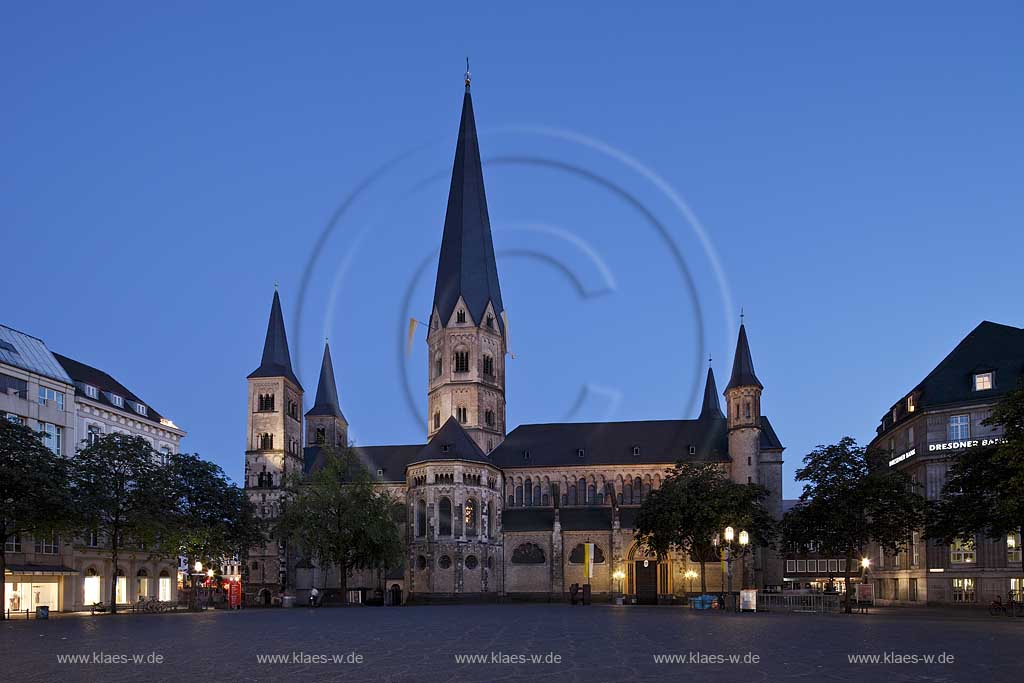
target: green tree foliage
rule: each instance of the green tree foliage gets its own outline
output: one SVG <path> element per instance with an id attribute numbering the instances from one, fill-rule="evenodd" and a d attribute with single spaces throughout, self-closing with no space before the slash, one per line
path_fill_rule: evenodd
<path id="1" fill-rule="evenodd" d="M 869 543 L 875 542 L 894 554 L 905 548 L 913 532 L 923 526 L 925 501 L 906 474 L 889 467 L 885 456 L 869 452 L 850 437 L 844 437 L 836 444 L 819 446 L 804 458 L 804 465 L 797 473 L 797 480 L 805 483 L 798 505 L 785 515 L 782 525 L 784 546 L 792 552 L 817 552 L 846 557 L 846 610 L 851 611 L 853 589 L 851 578 L 855 559 L 860 557 Z"/>
<path id="2" fill-rule="evenodd" d="M 253 507 L 244 491 L 230 482 L 220 467 L 203 459 L 197 454 L 180 453 L 170 456 L 166 471 L 169 481 L 169 506 L 161 527 L 159 546 L 163 554 L 173 557 L 184 556 L 191 570 L 197 560 L 218 573 L 222 560 L 236 556 L 244 561 L 247 549 L 264 542 L 264 533 L 255 515 Z M 197 592 L 194 574 L 189 606 L 195 609 Z"/>
<path id="3" fill-rule="evenodd" d="M 77 526 L 78 518 L 70 495 L 67 461 L 45 446 L 37 433 L 25 426 L 0 418 L 0 530 L 2 534 L 0 541 L 0 576 L 4 575 L 7 560 L 5 550 L 7 541 L 29 535 L 39 537 L 71 530 Z M 0 608 L 0 621 L 4 618 L 5 610 Z"/>
<path id="4" fill-rule="evenodd" d="M 964 452 L 950 468 L 942 497 L 931 504 L 928 513 L 928 523 L 925 536 L 948 544 L 959 538 L 971 543 L 976 535 L 984 535 L 996 540 L 1003 539 L 1015 532 L 1024 541 L 1024 387 L 1020 387 L 1002 399 L 983 424 L 1002 427 L 1006 442 L 996 447 Z M 1024 571 L 1024 553 L 1022 553 L 1022 571 Z"/>
<path id="5" fill-rule="evenodd" d="M 155 547 L 161 532 L 165 530 L 168 516 L 173 507 L 171 482 L 168 469 L 159 465 L 159 459 L 149 442 L 140 437 L 110 432 L 79 451 L 73 461 L 72 474 L 75 502 L 85 528 L 95 530 L 104 540 L 111 559 L 110 592 L 110 613 L 116 612 L 116 585 L 119 554 L 126 548 Z"/>
<path id="6" fill-rule="evenodd" d="M 639 543 L 664 558 L 673 549 L 689 553 L 701 566 L 701 591 L 707 593 L 705 563 L 719 560 L 719 549 L 715 542 L 726 526 L 748 531 L 754 545 L 771 546 L 775 532 L 775 521 L 766 513 L 763 503 L 769 492 L 759 485 L 733 483 L 718 465 L 707 464 L 679 463 L 658 489 L 652 490 L 642 504 L 637 517 L 636 537 Z"/>
<path id="7" fill-rule="evenodd" d="M 290 496 L 278 519 L 275 532 L 278 537 L 296 545 L 306 557 L 316 560 L 321 567 L 336 566 L 339 570 L 342 596 L 346 595 L 348 574 L 355 569 L 379 569 L 397 566 L 405 552 L 396 520 L 400 514 L 399 505 L 388 493 L 375 487 L 369 472 L 350 448 L 338 450 L 325 448 L 324 467 L 305 478 L 295 478 L 287 483 Z"/>

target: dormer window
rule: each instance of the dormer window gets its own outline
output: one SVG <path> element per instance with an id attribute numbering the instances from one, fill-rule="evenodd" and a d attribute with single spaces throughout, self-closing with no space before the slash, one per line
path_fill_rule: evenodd
<path id="1" fill-rule="evenodd" d="M 915 401 L 913 395 L 907 397 L 906 404 L 906 408 L 908 413 L 913 413 L 916 409 Z"/>
<path id="2" fill-rule="evenodd" d="M 980 391 L 992 389 L 994 385 L 994 372 L 985 372 L 983 373 L 978 373 L 974 375 L 974 391 Z"/>
<path id="3" fill-rule="evenodd" d="M 120 396 L 113 393 L 109 394 L 109 399 L 112 404 L 117 407 L 122 408 L 124 407 L 124 399 Z"/>
<path id="4" fill-rule="evenodd" d="M 691 456 L 696 454 L 696 448 L 693 444 L 689 445 L 688 451 Z"/>
<path id="5" fill-rule="evenodd" d="M 441 444 L 441 451 L 444 453 L 448 453 L 450 450 L 450 444 Z"/>
<path id="6" fill-rule="evenodd" d="M 147 406 L 137 402 L 132 402 L 131 406 L 136 413 L 140 415 L 147 416 L 148 414 L 148 410 Z"/>
<path id="7" fill-rule="evenodd" d="M 585 449 L 579 448 L 581 449 L 577 449 L 577 456 L 582 459 L 585 455 Z"/>
<path id="8" fill-rule="evenodd" d="M 636 445 L 634 445 L 632 450 L 634 458 L 640 455 L 640 447 Z"/>
<path id="9" fill-rule="evenodd" d="M 460 309 L 456 314 L 456 323 L 466 323 L 466 315 L 465 311 Z"/>
<path id="10" fill-rule="evenodd" d="M 377 475 L 378 477 L 382 477 L 383 475 L 383 469 L 377 469 Z"/>
<path id="11" fill-rule="evenodd" d="M 528 450 L 524 450 L 523 453 L 523 459 L 525 460 L 529 460 L 530 458 L 530 451 Z"/>
<path id="12" fill-rule="evenodd" d="M 99 399 L 99 393 L 98 388 L 91 385 L 84 385 L 84 393 L 90 398 L 95 399 Z"/>

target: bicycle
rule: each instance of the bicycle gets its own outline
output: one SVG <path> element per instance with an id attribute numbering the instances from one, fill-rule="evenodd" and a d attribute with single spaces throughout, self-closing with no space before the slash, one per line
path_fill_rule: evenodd
<path id="1" fill-rule="evenodd" d="M 1004 615 L 1008 614 L 1007 607 L 1002 601 L 1000 596 L 996 596 L 991 602 L 989 606 L 989 613 L 991 616 Z"/>

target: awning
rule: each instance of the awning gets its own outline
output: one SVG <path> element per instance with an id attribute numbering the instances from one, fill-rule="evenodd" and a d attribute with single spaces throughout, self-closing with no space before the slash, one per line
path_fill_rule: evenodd
<path id="1" fill-rule="evenodd" d="M 38 575 L 80 575 L 80 571 L 61 565 L 14 564 L 7 564 L 5 574 Z"/>

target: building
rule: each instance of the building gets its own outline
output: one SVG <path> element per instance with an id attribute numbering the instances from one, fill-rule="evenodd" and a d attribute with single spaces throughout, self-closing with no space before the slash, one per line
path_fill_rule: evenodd
<path id="1" fill-rule="evenodd" d="M 186 433 L 106 372 L 59 354 L 51 353 L 41 340 L 0 325 L 0 409 L 8 418 L 43 432 L 45 443 L 62 456 L 72 458 L 78 449 L 104 433 L 117 432 L 144 437 L 158 453 L 176 453 Z M 85 534 L 82 538 L 14 539 L 6 544 L 8 572 L 5 578 L 5 609 L 33 610 L 36 605 L 46 605 L 55 611 L 81 610 L 96 602 L 108 602 L 110 577 L 114 570 L 103 548 L 104 541 L 95 534 Z M 124 605 L 144 597 L 170 601 L 176 600 L 176 560 L 153 558 L 144 549 L 125 549 L 118 557 L 116 601 Z"/>
<path id="2" fill-rule="evenodd" d="M 57 454 L 68 457 L 74 454 L 76 424 L 73 381 L 42 340 L 0 324 L 0 412 L 7 419 L 43 433 L 46 445 Z M 69 548 L 57 538 L 40 539 L 17 537 L 7 541 L 5 548 L 7 567 L 4 578 L 4 610 L 34 610 L 37 605 L 46 605 L 55 610 L 68 608 L 74 604 L 73 578 L 75 574 Z"/>
<path id="3" fill-rule="evenodd" d="M 685 571 L 700 566 L 681 555 L 661 558 L 646 554 L 633 540 L 638 505 L 678 461 L 716 463 L 738 483 L 761 483 L 770 490 L 769 511 L 781 518 L 782 444 L 761 408 L 762 384 L 755 373 L 746 329 L 741 325 L 723 413 L 713 372 L 708 369 L 702 411 L 695 419 L 625 422 L 530 424 L 507 431 L 505 395 L 506 319 L 491 235 L 468 73 L 427 337 L 428 346 L 426 443 L 359 447 L 357 451 L 379 483 L 407 505 L 407 563 L 382 577 L 355 575 L 347 584 L 357 592 L 386 589 L 388 595 L 415 601 L 512 598 L 561 600 L 572 583 L 590 583 L 599 597 L 622 591 L 638 602 L 666 602 L 686 592 Z M 303 389 L 291 368 L 279 296 L 275 291 L 261 365 L 249 375 L 246 468 L 246 487 L 261 517 L 273 517 L 281 507 L 280 481 L 297 471 L 313 472 L 321 465 L 321 444 L 346 444 L 348 424 L 340 408 L 329 348 L 325 348 L 314 407 L 302 416 Z M 265 604 L 287 591 L 304 600 L 318 570 L 282 544 L 273 543 L 250 554 L 246 594 Z M 736 584 L 782 585 L 782 559 L 765 549 L 756 549 Z M 593 578 L 585 581 L 583 559 L 584 543 L 595 543 Z M 709 566 L 708 588 L 724 587 L 723 567 Z M 337 577 L 327 572 L 326 586 L 338 586 Z"/>
<path id="4" fill-rule="evenodd" d="M 962 452 L 998 445 L 1002 440 L 1002 429 L 983 424 L 995 404 L 1017 387 L 1024 373 L 1024 329 L 984 321 L 968 334 L 928 375 L 887 410 L 869 447 L 889 452 L 889 466 L 907 472 L 930 501 L 941 497 L 948 470 Z M 949 545 L 923 540 L 920 533 L 914 533 L 906 551 L 893 556 L 874 546 L 869 553 L 871 564 L 869 579 L 875 582 L 876 599 L 889 604 L 915 603 L 970 604 L 990 601 L 994 596 L 1021 589 L 1021 540 L 1017 534 L 994 541 L 983 536 Z"/>
<path id="5" fill-rule="evenodd" d="M 801 591 L 811 593 L 825 592 L 831 587 L 841 593 L 845 593 L 846 558 L 822 553 L 812 546 L 803 552 L 790 552 L 785 554 L 784 563 L 783 589 L 787 591 Z M 782 512 L 786 514 L 799 503 L 799 499 L 787 499 L 782 501 Z M 851 573 L 851 583 L 857 583 L 861 576 L 860 564 L 855 564 Z"/>

